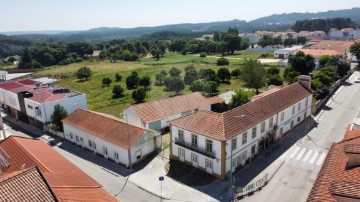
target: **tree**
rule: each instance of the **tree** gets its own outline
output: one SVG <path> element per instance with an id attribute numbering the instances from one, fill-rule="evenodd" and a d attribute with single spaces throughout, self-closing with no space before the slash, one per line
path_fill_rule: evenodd
<path id="1" fill-rule="evenodd" d="M 223 82 L 227 81 L 225 80 L 230 80 L 231 78 L 231 74 L 229 70 L 230 69 L 224 68 L 220 68 L 217 73 L 217 77 Z"/>
<path id="2" fill-rule="evenodd" d="M 247 103 L 251 101 L 251 97 L 255 94 L 251 91 L 245 90 L 240 89 L 236 90 L 234 96 L 233 94 L 229 104 L 230 108 L 235 108 L 242 105 Z"/>
<path id="3" fill-rule="evenodd" d="M 286 81 L 290 82 L 288 83 L 293 83 L 297 81 L 299 79 L 297 79 L 300 74 L 292 69 L 292 67 L 286 67 L 284 71 L 284 75 L 283 75 Z"/>
<path id="4" fill-rule="evenodd" d="M 305 53 L 301 51 L 300 51 L 294 55 L 289 56 L 289 62 L 294 70 L 304 75 L 309 75 L 310 72 L 314 69 L 315 65 L 315 59 L 310 55 L 305 55 Z"/>
<path id="5" fill-rule="evenodd" d="M 121 81 L 122 78 L 120 74 L 118 73 L 116 73 L 115 76 L 115 81 L 117 82 Z"/>
<path id="6" fill-rule="evenodd" d="M 358 42 L 354 43 L 352 46 L 351 44 L 350 51 L 354 56 L 356 56 L 356 58 L 358 62 L 359 66 L 360 64 L 360 42 Z"/>
<path id="7" fill-rule="evenodd" d="M 238 78 L 239 77 L 241 73 L 240 69 L 236 69 L 231 72 L 231 76 L 236 77 L 234 78 Z"/>
<path id="8" fill-rule="evenodd" d="M 283 85 L 283 79 L 278 75 L 272 75 L 268 78 L 267 83 L 268 85 L 272 85 L 281 86 Z"/>
<path id="9" fill-rule="evenodd" d="M 75 74 L 77 78 L 81 80 L 84 79 L 87 81 L 89 77 L 90 78 L 92 74 L 92 73 L 91 69 L 87 67 L 81 67 Z"/>
<path id="10" fill-rule="evenodd" d="M 344 77 L 346 74 L 347 76 L 347 74 L 350 69 L 351 68 L 349 63 L 343 60 L 339 61 L 339 62 L 337 66 L 337 75 L 340 77 Z"/>
<path id="11" fill-rule="evenodd" d="M 32 59 L 28 48 L 25 48 L 22 55 L 21 59 L 18 66 L 20 68 L 30 68 L 32 63 Z"/>
<path id="12" fill-rule="evenodd" d="M 165 70 L 162 70 L 160 73 L 156 74 L 156 80 L 155 84 L 156 86 L 160 86 L 164 85 L 164 83 L 167 73 Z"/>
<path id="13" fill-rule="evenodd" d="M 146 91 L 147 89 L 147 88 L 151 86 L 151 80 L 149 76 L 143 76 L 139 81 L 139 85 L 144 87 L 145 89 Z"/>
<path id="14" fill-rule="evenodd" d="M 49 66 L 54 65 L 55 61 L 55 58 L 49 53 L 45 53 L 42 58 L 41 64 L 44 66 Z"/>
<path id="15" fill-rule="evenodd" d="M 276 67 L 270 67 L 270 68 L 266 70 L 268 76 L 275 75 L 279 75 L 280 71 L 280 69 Z"/>
<path id="16" fill-rule="evenodd" d="M 193 83 L 191 82 L 195 82 L 193 81 L 197 80 L 198 74 L 196 70 L 197 69 L 189 69 L 185 72 L 184 81 L 186 85 L 189 85 Z"/>
<path id="17" fill-rule="evenodd" d="M 202 52 L 203 53 L 200 53 L 199 57 L 205 58 L 207 56 L 206 53 Z"/>
<path id="18" fill-rule="evenodd" d="M 256 90 L 256 94 L 259 94 L 259 88 L 261 88 L 264 86 L 266 75 L 266 70 L 264 69 L 259 61 L 255 59 L 245 59 L 244 64 L 241 68 L 241 78 L 246 82 L 249 87 L 257 89 Z"/>
<path id="19" fill-rule="evenodd" d="M 203 91 L 204 87 L 206 81 L 202 79 L 199 79 L 191 83 L 190 89 L 192 92 L 199 91 Z"/>
<path id="20" fill-rule="evenodd" d="M 199 72 L 199 78 L 203 79 L 207 81 L 213 81 L 218 82 L 219 79 L 218 78 L 215 71 L 211 69 L 201 69 Z"/>
<path id="21" fill-rule="evenodd" d="M 165 86 L 167 91 L 175 91 L 178 96 L 179 92 L 183 90 L 184 88 L 185 90 L 185 85 L 183 80 L 178 77 L 167 77 L 164 82 Z"/>
<path id="22" fill-rule="evenodd" d="M 146 96 L 146 90 L 142 88 L 140 88 L 135 90 L 134 90 L 132 94 L 132 98 L 134 99 L 136 103 L 139 103 L 143 102 Z"/>
<path id="23" fill-rule="evenodd" d="M 54 106 L 54 110 L 51 116 L 51 123 L 55 126 L 54 130 L 55 129 L 62 132 L 63 130 L 63 128 L 62 119 L 66 118 L 68 114 L 64 107 L 59 104 L 57 104 Z"/>
<path id="24" fill-rule="evenodd" d="M 113 80 L 107 77 L 106 77 L 102 79 L 102 85 L 105 86 L 109 86 L 112 81 Z"/>
<path id="25" fill-rule="evenodd" d="M 218 92 L 218 83 L 213 81 L 207 81 L 204 83 L 203 90 L 206 94 L 207 92 L 210 97 L 213 94 Z"/>
<path id="26" fill-rule="evenodd" d="M 131 75 L 126 78 L 126 83 L 127 89 L 131 90 L 132 89 L 136 89 L 139 83 L 139 79 L 140 80 L 138 76 L 134 74 Z"/>
<path id="27" fill-rule="evenodd" d="M 235 50 L 240 50 L 241 48 L 241 39 L 238 35 L 234 34 L 227 34 L 225 37 L 224 42 L 225 40 L 226 48 L 231 54 L 232 55 L 234 54 Z"/>
<path id="28" fill-rule="evenodd" d="M 172 77 L 176 77 L 180 76 L 181 72 L 181 70 L 175 67 L 172 67 L 169 71 L 170 76 Z"/>
<path id="29" fill-rule="evenodd" d="M 319 63 L 321 66 L 325 66 L 327 64 L 329 64 L 327 63 L 331 60 L 331 56 L 327 55 L 323 55 L 319 57 Z"/>
<path id="30" fill-rule="evenodd" d="M 114 85 L 113 88 L 112 92 L 113 96 L 113 99 L 116 99 L 124 96 L 123 93 L 124 93 L 124 89 L 119 85 Z"/>
<path id="31" fill-rule="evenodd" d="M 306 37 L 298 37 L 296 38 L 297 44 L 300 44 L 304 45 L 308 40 Z"/>
<path id="32" fill-rule="evenodd" d="M 217 66 L 222 66 L 229 65 L 229 60 L 223 57 L 220 57 L 217 61 Z"/>

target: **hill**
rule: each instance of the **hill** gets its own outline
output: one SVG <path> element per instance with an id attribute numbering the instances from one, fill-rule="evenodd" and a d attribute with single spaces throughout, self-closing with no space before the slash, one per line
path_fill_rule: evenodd
<path id="1" fill-rule="evenodd" d="M 24 48 L 31 45 L 31 42 L 28 40 L 21 38 L 11 36 L 1 35 L 0 36 L 0 58 L 3 58 L 14 55 L 21 55 L 22 52 Z"/>

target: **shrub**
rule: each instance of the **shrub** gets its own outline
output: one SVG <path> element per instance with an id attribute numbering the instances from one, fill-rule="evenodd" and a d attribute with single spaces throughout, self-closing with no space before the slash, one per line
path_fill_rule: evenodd
<path id="1" fill-rule="evenodd" d="M 146 90 L 142 88 L 140 88 L 135 90 L 134 90 L 132 94 L 132 98 L 134 99 L 136 103 L 139 103 L 143 102 L 146 96 Z"/>
<path id="2" fill-rule="evenodd" d="M 114 85 L 112 92 L 113 94 L 113 98 L 116 99 L 124 96 L 123 93 L 124 93 L 124 89 L 119 85 Z"/>
<path id="3" fill-rule="evenodd" d="M 81 67 L 75 74 L 77 78 L 81 80 L 84 79 L 87 81 L 89 77 L 90 78 L 92 74 L 92 73 L 91 69 L 87 67 Z"/>
<path id="4" fill-rule="evenodd" d="M 116 73 L 115 76 L 115 81 L 117 82 L 121 81 L 122 78 L 120 74 L 118 73 Z"/>
<path id="5" fill-rule="evenodd" d="M 191 84 L 190 89 L 192 92 L 199 91 L 203 91 L 203 89 L 205 84 L 205 80 L 201 79 L 195 81 Z"/>
<path id="6" fill-rule="evenodd" d="M 132 72 L 132 74 L 128 77 L 126 79 L 126 83 L 127 89 L 136 89 L 138 85 L 140 79 L 139 78 L 136 72 Z"/>
<path id="7" fill-rule="evenodd" d="M 222 57 L 218 59 L 217 62 L 217 66 L 222 66 L 229 65 L 229 60 L 223 57 Z"/>
<path id="8" fill-rule="evenodd" d="M 220 68 L 217 72 L 217 77 L 223 82 L 226 80 L 230 80 L 231 78 L 231 74 L 229 70 L 229 69 L 222 67 L 224 68 Z"/>
<path id="9" fill-rule="evenodd" d="M 112 81 L 110 78 L 106 77 L 102 79 L 102 85 L 105 86 L 109 86 Z"/>
<path id="10" fill-rule="evenodd" d="M 280 71 L 280 69 L 276 67 L 269 67 L 271 68 L 267 69 L 267 75 L 279 75 Z"/>
<path id="11" fill-rule="evenodd" d="M 236 77 L 234 78 L 238 78 L 239 77 L 241 73 L 240 69 L 236 69 L 231 72 L 231 76 Z"/>
<path id="12" fill-rule="evenodd" d="M 269 77 L 267 83 L 268 85 L 272 85 L 281 86 L 283 85 L 283 79 L 278 75 L 273 75 Z"/>
<path id="13" fill-rule="evenodd" d="M 169 71 L 170 76 L 173 77 L 177 77 L 181 74 L 181 70 L 175 67 L 172 67 Z"/>
<path id="14" fill-rule="evenodd" d="M 185 72 L 184 81 L 186 85 L 190 85 L 192 83 L 197 79 L 198 75 L 197 71 L 194 69 L 189 69 Z"/>
<path id="15" fill-rule="evenodd" d="M 142 77 L 139 81 L 139 85 L 144 87 L 145 89 L 145 90 L 149 87 L 151 86 L 151 81 L 149 76 L 146 76 Z"/>
<path id="16" fill-rule="evenodd" d="M 207 54 L 203 52 L 202 53 L 201 52 L 199 56 L 203 58 L 207 57 Z"/>

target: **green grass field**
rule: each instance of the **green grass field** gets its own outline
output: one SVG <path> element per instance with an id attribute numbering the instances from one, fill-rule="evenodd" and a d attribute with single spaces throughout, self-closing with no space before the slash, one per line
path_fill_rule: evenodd
<path id="1" fill-rule="evenodd" d="M 65 66 L 55 66 L 44 68 L 44 70 L 33 75 L 34 77 L 49 76 L 54 76 L 61 79 L 57 82 L 58 86 L 69 88 L 87 94 L 88 109 L 114 115 L 119 115 L 125 109 L 135 103 L 131 96 L 133 90 L 127 90 L 125 82 L 126 78 L 130 75 L 132 71 L 137 71 L 140 77 L 145 76 L 150 76 L 153 85 L 155 82 L 155 75 L 162 70 L 169 71 L 171 67 L 176 67 L 182 70 L 181 76 L 183 77 L 185 67 L 189 65 L 194 65 L 198 70 L 203 69 L 210 68 L 216 71 L 221 67 L 216 66 L 217 58 L 206 57 L 201 59 L 198 55 L 188 55 L 184 56 L 179 54 L 167 53 L 164 57 L 157 61 L 152 58 L 144 58 L 139 61 L 131 62 L 118 61 L 115 63 L 110 63 L 108 60 L 104 61 L 85 61 L 80 63 L 76 63 Z M 163 86 L 153 86 L 147 94 L 146 101 L 156 100 L 154 99 L 164 98 L 176 93 L 173 92 L 165 92 Z M 84 66 L 89 67 L 92 71 L 92 76 L 90 80 L 80 83 L 74 74 L 79 68 Z M 239 79 L 232 78 L 230 84 L 220 84 L 219 91 L 220 93 L 244 87 L 244 83 Z M 112 87 L 115 85 L 121 85 L 125 90 L 125 97 L 117 99 L 112 99 Z M 232 59 L 229 66 L 225 66 L 231 71 L 240 67 L 242 61 L 238 59 Z M 102 87 L 102 79 L 109 76 L 113 81 L 109 87 Z M 118 73 L 122 76 L 121 82 L 115 82 L 115 74 Z M 185 86 L 187 87 L 180 93 L 185 94 L 190 93 L 189 86 Z M 251 53 L 252 57 L 256 57 L 255 53 Z"/>

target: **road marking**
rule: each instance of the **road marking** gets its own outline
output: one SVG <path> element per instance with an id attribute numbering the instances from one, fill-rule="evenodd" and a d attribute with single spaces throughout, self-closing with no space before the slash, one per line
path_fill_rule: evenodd
<path id="1" fill-rule="evenodd" d="M 310 156 L 313 152 L 314 151 L 310 149 L 310 151 L 309 149 L 305 156 L 303 160 L 304 161 L 306 162 L 308 160 Z"/>
<path id="2" fill-rule="evenodd" d="M 296 147 L 292 154 L 291 154 L 290 158 L 294 158 L 294 157 L 297 153 L 300 148 L 301 147 Z"/>
<path id="3" fill-rule="evenodd" d="M 317 159 L 316 165 L 320 165 L 322 163 L 326 156 L 326 153 L 322 153 L 318 160 Z"/>
<path id="4" fill-rule="evenodd" d="M 312 164 L 316 161 L 315 160 L 320 152 L 315 152 L 311 159 L 309 163 Z"/>
<path id="5" fill-rule="evenodd" d="M 300 160 L 304 153 L 305 153 L 306 149 L 307 148 L 302 148 L 302 149 L 296 159 L 299 160 Z"/>

